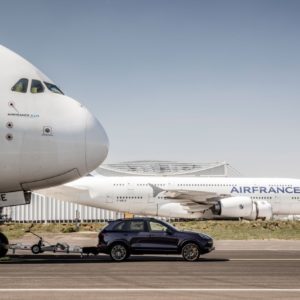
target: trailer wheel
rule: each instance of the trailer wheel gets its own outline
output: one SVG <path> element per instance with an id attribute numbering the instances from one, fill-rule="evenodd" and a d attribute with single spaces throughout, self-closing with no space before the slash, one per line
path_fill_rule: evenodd
<path id="1" fill-rule="evenodd" d="M 34 244 L 31 248 L 31 250 L 33 254 L 37 254 L 42 253 L 42 251 L 39 245 L 38 244 Z"/>
<path id="2" fill-rule="evenodd" d="M 8 250 L 8 245 L 9 243 L 7 238 L 4 234 L 0 232 L 0 257 L 4 257 L 7 254 Z"/>

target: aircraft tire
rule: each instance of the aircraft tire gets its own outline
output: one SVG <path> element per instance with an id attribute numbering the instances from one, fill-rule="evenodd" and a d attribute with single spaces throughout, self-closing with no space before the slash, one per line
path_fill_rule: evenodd
<path id="1" fill-rule="evenodd" d="M 0 257 L 4 257 L 7 253 L 8 251 L 8 247 L 9 243 L 7 238 L 4 234 L 0 232 Z"/>

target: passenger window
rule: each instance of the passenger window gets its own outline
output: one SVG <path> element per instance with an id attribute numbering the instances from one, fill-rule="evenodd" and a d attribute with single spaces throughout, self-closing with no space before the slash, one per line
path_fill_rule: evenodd
<path id="1" fill-rule="evenodd" d="M 144 221 L 123 221 L 119 223 L 113 228 L 113 230 L 118 231 L 134 231 L 141 232 L 145 231 Z"/>
<path id="2" fill-rule="evenodd" d="M 130 225 L 129 228 L 130 231 L 138 231 L 142 232 L 145 231 L 144 225 L 144 221 L 131 221 L 129 225 Z"/>
<path id="3" fill-rule="evenodd" d="M 63 95 L 65 94 L 55 85 L 47 82 L 44 82 L 44 83 L 48 89 L 49 90 L 54 93 L 55 93 Z"/>
<path id="4" fill-rule="evenodd" d="M 12 91 L 23 93 L 26 93 L 27 92 L 28 84 L 28 79 L 24 78 L 20 79 L 12 88 Z"/>
<path id="5" fill-rule="evenodd" d="M 40 93 L 44 92 L 44 87 L 41 81 L 37 80 L 32 80 L 31 87 L 31 93 L 35 94 L 36 93 Z"/>
<path id="6" fill-rule="evenodd" d="M 159 232 L 166 232 L 168 228 L 168 227 L 160 223 L 152 221 L 149 222 L 150 227 L 150 231 Z"/>
<path id="7" fill-rule="evenodd" d="M 126 226 L 126 222 L 124 221 L 119 223 L 115 226 L 114 226 L 113 230 L 118 231 L 125 231 L 126 229 L 125 230 Z"/>

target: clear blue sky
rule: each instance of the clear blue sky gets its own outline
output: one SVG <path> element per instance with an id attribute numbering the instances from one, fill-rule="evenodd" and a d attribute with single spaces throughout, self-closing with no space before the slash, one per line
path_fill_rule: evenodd
<path id="1" fill-rule="evenodd" d="M 196 161 L 227 161 L 247 176 L 273 176 L 300 177 L 300 1 L 282 0 L 237 1 L 149 0 L 81 0 L 25 0 L 0 0 L 0 43 L 18 52 L 37 66 L 51 78 L 69 95 L 79 100 L 92 110 L 106 128 L 111 144 L 108 162 L 145 159 Z"/>

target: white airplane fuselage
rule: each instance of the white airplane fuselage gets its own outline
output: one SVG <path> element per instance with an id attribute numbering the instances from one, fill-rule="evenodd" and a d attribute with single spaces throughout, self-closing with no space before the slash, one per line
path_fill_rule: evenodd
<path id="1" fill-rule="evenodd" d="M 26 204 L 30 203 L 32 190 L 59 185 L 79 178 L 94 170 L 106 158 L 108 151 L 108 140 L 105 132 L 98 120 L 84 107 L 79 103 L 71 98 L 64 95 L 62 91 L 45 75 L 25 59 L 8 49 L 0 45 L 0 191 L 0 216 L 4 207 Z M 8 250 L 8 238 L 0 231 L 0 257 L 5 255 Z"/>
<path id="2" fill-rule="evenodd" d="M 216 193 L 220 195 L 224 195 L 224 202 L 226 206 L 229 198 L 234 203 L 240 201 L 243 206 L 250 202 L 266 205 L 272 215 L 281 215 L 300 214 L 300 180 L 295 179 L 265 178 L 214 178 L 178 177 L 110 177 L 98 176 L 92 177 L 88 176 L 65 185 L 66 189 L 56 193 L 52 193 L 53 197 L 95 207 L 141 215 L 148 215 L 178 218 L 210 218 L 214 216 L 210 209 L 200 213 L 199 208 L 193 211 L 193 207 L 197 208 L 194 203 L 183 205 L 179 199 L 171 199 L 167 197 L 165 191 L 181 191 Z M 234 217 L 239 213 L 237 208 L 233 207 L 232 212 Z M 162 190 L 155 194 L 152 185 Z M 248 217 L 253 220 L 260 215 Z M 51 190 L 50 188 L 47 194 L 51 195 Z M 230 217 L 230 207 L 227 217 Z"/>
<path id="3" fill-rule="evenodd" d="M 30 190 L 57 185 L 76 179 L 88 173 L 102 163 L 108 153 L 108 139 L 101 125 L 96 119 L 86 108 L 76 101 L 62 93 L 57 93 L 56 87 L 51 80 L 26 60 L 8 49 L 0 45 L 0 180 L 0 193 L 5 193 Z"/>

